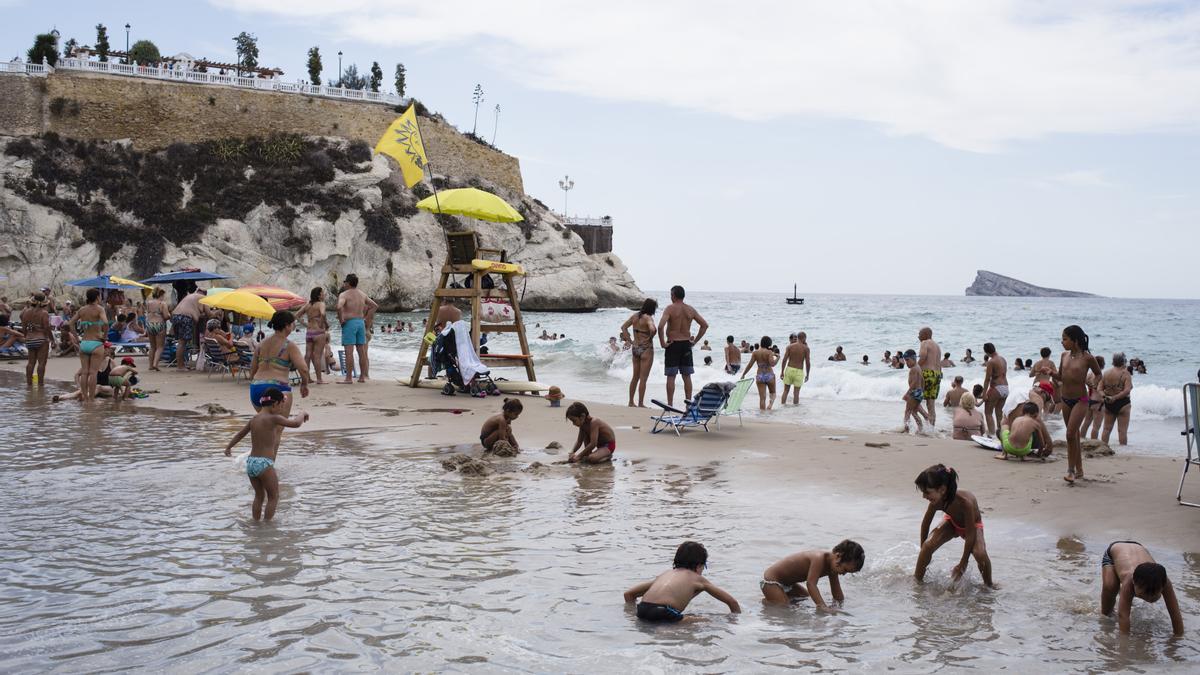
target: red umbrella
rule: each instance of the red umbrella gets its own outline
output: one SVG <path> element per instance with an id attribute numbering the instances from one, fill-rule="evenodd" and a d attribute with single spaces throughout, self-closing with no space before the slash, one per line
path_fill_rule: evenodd
<path id="1" fill-rule="evenodd" d="M 290 310 L 303 306 L 306 302 L 302 296 L 282 288 L 259 285 L 240 287 L 238 290 L 246 291 L 263 298 L 273 307 L 277 310 Z"/>

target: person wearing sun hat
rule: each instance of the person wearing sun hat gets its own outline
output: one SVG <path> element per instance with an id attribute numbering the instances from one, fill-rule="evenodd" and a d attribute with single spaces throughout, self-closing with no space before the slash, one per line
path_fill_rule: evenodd
<path id="1" fill-rule="evenodd" d="M 560 407 L 561 401 L 565 396 L 558 386 L 551 386 L 548 391 L 545 397 L 550 403 L 550 407 Z"/>

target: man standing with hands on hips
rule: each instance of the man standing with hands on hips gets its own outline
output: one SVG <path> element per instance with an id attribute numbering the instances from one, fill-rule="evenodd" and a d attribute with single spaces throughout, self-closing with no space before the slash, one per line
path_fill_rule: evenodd
<path id="1" fill-rule="evenodd" d="M 691 375 L 694 371 L 692 355 L 692 348 L 695 343 L 702 339 L 708 327 L 708 323 L 694 308 L 683 302 L 685 291 L 682 286 L 676 285 L 671 288 L 671 304 L 664 310 L 658 326 L 658 335 L 660 344 L 665 350 L 665 373 L 667 377 L 667 404 L 672 407 L 676 375 L 682 375 L 684 386 L 685 401 L 691 402 L 692 397 L 692 386 Z M 693 321 L 700 327 L 696 336 L 691 336 L 691 325 Z"/>
<path id="2" fill-rule="evenodd" d="M 351 384 L 355 367 L 355 351 L 359 357 L 360 375 L 357 382 L 364 383 L 369 377 L 369 368 L 367 334 L 378 305 L 363 292 L 357 288 L 359 281 L 356 274 L 352 273 L 346 276 L 343 291 L 339 294 L 336 309 L 342 332 L 342 343 L 345 353 L 346 377 L 338 383 Z"/>

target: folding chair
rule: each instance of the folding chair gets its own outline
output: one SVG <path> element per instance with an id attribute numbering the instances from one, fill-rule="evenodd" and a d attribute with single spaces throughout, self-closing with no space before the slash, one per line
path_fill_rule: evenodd
<path id="1" fill-rule="evenodd" d="M 670 427 L 679 435 L 681 429 L 699 426 L 708 431 L 708 423 L 717 415 L 728 399 L 728 394 L 722 389 L 705 386 L 688 406 L 687 411 L 681 411 L 656 400 L 651 402 L 663 409 L 663 414 L 650 417 L 655 422 L 650 433 L 658 433 Z M 670 415 L 666 413 L 675 413 Z"/>
<path id="2" fill-rule="evenodd" d="M 1185 430 L 1181 433 L 1185 438 L 1187 454 L 1176 499 L 1181 505 L 1200 507 L 1200 503 L 1188 502 L 1183 501 L 1182 496 L 1183 487 L 1189 468 L 1194 465 L 1200 466 L 1200 384 L 1194 383 L 1188 383 L 1183 386 L 1184 402 L 1184 412 Z"/>
<path id="3" fill-rule="evenodd" d="M 719 412 L 717 418 L 717 428 L 721 429 L 721 417 L 737 415 L 739 419 L 739 426 L 742 426 L 742 414 L 741 409 L 745 398 L 754 382 L 753 378 L 746 378 L 738 381 L 730 392 L 726 404 Z"/>
<path id="4" fill-rule="evenodd" d="M 225 360 L 229 354 L 237 352 L 228 352 L 215 340 L 211 338 L 204 338 L 203 343 L 205 355 L 205 363 L 204 370 L 210 375 L 214 372 L 228 373 L 233 375 L 233 371 L 230 364 Z"/>

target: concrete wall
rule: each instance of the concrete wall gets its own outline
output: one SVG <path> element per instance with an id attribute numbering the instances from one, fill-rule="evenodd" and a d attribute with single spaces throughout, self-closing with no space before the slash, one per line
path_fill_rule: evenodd
<path id="1" fill-rule="evenodd" d="M 569 229 L 583 240 L 585 252 L 589 255 L 601 253 L 608 253 L 612 251 L 612 226 L 601 226 L 568 224 Z"/>
<path id="2" fill-rule="evenodd" d="M 278 132 L 338 137 L 365 141 L 372 147 L 397 114 L 392 107 L 376 103 L 351 102 L 289 93 L 255 91 L 223 86 L 173 82 L 59 70 L 46 78 L 0 75 L 0 135 L 21 136 L 52 131 L 69 138 L 105 140 L 130 139 L 138 149 L 152 149 L 178 142 L 195 142 L 228 137 L 263 136 Z M 428 155 L 437 174 L 484 179 L 520 194 L 524 194 L 518 159 L 470 141 L 448 125 L 422 117 L 421 126 Z"/>

